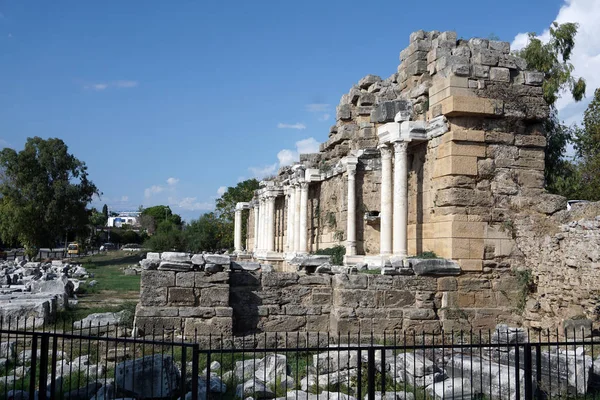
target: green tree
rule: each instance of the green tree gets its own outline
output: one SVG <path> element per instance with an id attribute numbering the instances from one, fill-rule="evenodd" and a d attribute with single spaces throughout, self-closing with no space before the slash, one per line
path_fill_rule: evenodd
<path id="1" fill-rule="evenodd" d="M 198 220 L 192 220 L 185 230 L 185 234 L 188 250 L 195 253 L 199 253 L 203 251 L 217 251 L 224 247 L 221 243 L 221 232 L 223 232 L 223 228 L 221 226 L 222 222 L 214 213 L 210 212 L 202 215 Z"/>
<path id="2" fill-rule="evenodd" d="M 228 187 L 224 194 L 220 198 L 216 200 L 216 208 L 215 213 L 221 222 L 220 227 L 221 231 L 219 235 L 222 247 L 230 248 L 233 247 L 234 237 L 234 225 L 235 207 L 238 202 L 247 202 L 251 200 L 255 192 L 259 187 L 259 181 L 255 179 L 249 179 L 238 183 L 235 187 Z M 246 238 L 246 223 L 242 222 L 242 237 Z M 243 216 L 243 221 L 247 221 L 248 216 L 246 211 Z"/>
<path id="3" fill-rule="evenodd" d="M 163 220 L 157 227 L 155 233 L 146 240 L 144 244 L 145 246 L 153 251 L 159 252 L 166 251 L 185 251 L 187 247 L 184 234 L 180 227 L 173 222 L 168 220 Z"/>
<path id="4" fill-rule="evenodd" d="M 68 146 L 60 139 L 43 139 L 38 137 L 28 138 L 23 150 L 19 152 L 5 147 L 0 153 L 0 166 L 3 176 L 0 185 L 0 235 L 4 241 L 19 240 L 24 246 L 28 256 L 35 257 L 40 247 L 53 247 L 59 238 L 70 232 L 79 236 L 85 234 L 89 218 L 89 211 L 86 207 L 91 202 L 93 195 L 99 194 L 98 189 L 89 179 L 86 164 L 67 152 Z"/>
<path id="5" fill-rule="evenodd" d="M 102 210 L 102 214 L 104 215 L 105 223 L 108 221 L 109 213 L 107 204 L 104 204 Z"/>
<path id="6" fill-rule="evenodd" d="M 567 23 L 559 24 L 554 22 L 550 28 L 550 40 L 545 44 L 533 33 L 529 33 L 529 41 L 526 47 L 516 53 L 527 61 L 527 68 L 544 73 L 543 94 L 545 100 L 551 108 L 550 116 L 545 123 L 545 129 L 547 138 L 546 157 L 545 162 L 546 166 L 545 175 L 547 189 L 555 193 L 566 194 L 564 184 L 573 180 L 572 167 L 564 158 L 566 145 L 572 140 L 573 130 L 561 124 L 558 118 L 555 104 L 562 91 L 569 91 L 575 101 L 580 101 L 585 94 L 586 86 L 584 79 L 573 76 L 574 68 L 570 62 L 570 58 L 574 47 L 578 24 L 574 23 Z"/>
<path id="7" fill-rule="evenodd" d="M 94 208 L 93 207 L 90 211 L 90 224 L 94 226 L 95 227 L 101 226 L 105 226 L 107 221 L 107 218 L 104 213 L 98 212 L 98 210 Z"/>
<path id="8" fill-rule="evenodd" d="M 574 143 L 578 159 L 578 176 L 577 197 L 580 199 L 596 201 L 600 199 L 600 88 L 595 90 L 593 99 L 584 113 L 583 126 L 576 130 Z"/>
<path id="9" fill-rule="evenodd" d="M 157 229 L 158 226 L 164 221 L 168 221 L 181 228 L 183 224 L 181 217 L 177 214 L 173 213 L 169 206 L 162 205 L 158 205 L 143 209 L 141 207 L 140 224 L 149 234 L 153 234 Z"/>

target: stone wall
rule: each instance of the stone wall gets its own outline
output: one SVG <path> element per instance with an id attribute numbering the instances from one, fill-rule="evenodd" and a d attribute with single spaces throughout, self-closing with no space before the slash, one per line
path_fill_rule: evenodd
<path id="1" fill-rule="evenodd" d="M 142 274 L 141 295 L 136 314 L 136 325 L 146 332 L 167 328 L 183 329 L 187 335 L 230 334 L 245 334 L 253 332 L 328 332 L 332 334 L 383 332 L 425 332 L 430 333 L 463 329 L 492 329 L 500 322 L 515 323 L 513 314 L 518 296 L 518 288 L 511 273 L 475 274 L 441 277 L 410 275 L 334 274 L 301 274 L 297 273 L 236 271 L 215 273 L 144 270 Z"/>

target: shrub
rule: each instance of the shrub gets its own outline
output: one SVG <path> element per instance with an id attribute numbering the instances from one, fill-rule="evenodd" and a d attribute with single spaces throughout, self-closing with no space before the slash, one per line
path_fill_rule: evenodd
<path id="1" fill-rule="evenodd" d="M 331 255 L 331 261 L 332 265 L 343 265 L 343 259 L 346 251 L 345 246 L 339 245 L 333 247 L 322 249 L 317 250 L 314 254 L 321 255 Z"/>

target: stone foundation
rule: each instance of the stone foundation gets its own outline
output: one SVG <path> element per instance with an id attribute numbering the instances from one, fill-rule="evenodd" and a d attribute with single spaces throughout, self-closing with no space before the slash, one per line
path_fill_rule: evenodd
<path id="1" fill-rule="evenodd" d="M 136 325 L 145 332 L 158 331 L 164 328 L 182 330 L 188 335 L 217 335 L 246 334 L 256 332 L 326 332 L 330 334 L 402 332 L 411 333 L 438 333 L 444 330 L 492 329 L 499 323 L 515 323 L 514 311 L 517 305 L 518 291 L 514 276 L 509 272 L 494 274 L 471 274 L 452 277 L 444 277 L 359 274 L 307 274 L 274 272 L 269 273 L 237 271 L 215 273 L 144 270 L 142 274 L 141 297 L 136 313 Z"/>

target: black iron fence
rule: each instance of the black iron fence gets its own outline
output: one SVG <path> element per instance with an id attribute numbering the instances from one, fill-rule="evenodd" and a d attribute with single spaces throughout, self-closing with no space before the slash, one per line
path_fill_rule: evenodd
<path id="1" fill-rule="evenodd" d="M 138 332 L 127 327 L 90 322 L 58 325 L 33 330 L 34 321 L 0 320 L 0 399 L 105 399 L 124 398 L 147 399 L 302 399 L 371 400 L 470 399 L 595 398 L 600 378 L 599 339 L 578 331 L 566 339 L 557 340 L 558 332 L 535 332 L 506 328 L 494 331 L 441 334 L 392 333 L 384 335 L 357 334 L 337 335 L 299 332 L 254 334 L 242 337 L 226 337 L 217 333 L 210 336 L 180 335 L 178 329 L 162 329 L 140 337 Z"/>

